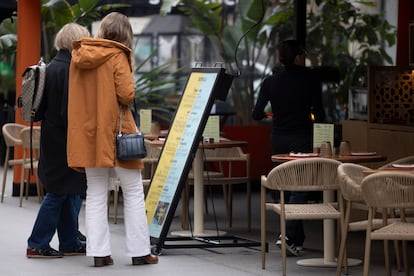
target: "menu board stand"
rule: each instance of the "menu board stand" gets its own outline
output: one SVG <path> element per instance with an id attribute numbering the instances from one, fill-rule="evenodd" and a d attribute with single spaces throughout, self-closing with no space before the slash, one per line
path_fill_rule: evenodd
<path id="1" fill-rule="evenodd" d="M 179 201 L 200 142 L 202 138 L 202 134 L 215 99 L 225 100 L 231 85 L 233 76 L 226 74 L 224 68 L 218 67 L 194 67 L 191 71 L 178 105 L 176 112 L 172 120 L 168 134 L 162 148 L 159 159 L 152 178 L 146 198 L 146 209 L 151 241 L 155 253 L 160 253 L 162 248 L 190 248 L 230 246 L 259 246 L 259 243 L 236 237 L 179 237 L 167 238 L 168 233 L 177 205 Z M 197 244 L 192 243 L 187 241 L 192 241 Z"/>

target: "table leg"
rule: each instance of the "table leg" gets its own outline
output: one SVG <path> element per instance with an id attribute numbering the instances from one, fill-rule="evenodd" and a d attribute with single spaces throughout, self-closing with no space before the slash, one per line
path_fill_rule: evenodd
<path id="1" fill-rule="evenodd" d="M 335 221 L 331 219 L 332 220 L 324 220 L 323 224 L 324 230 L 324 263 L 330 263 L 335 262 Z M 323 199 L 325 203 L 328 202 L 334 202 L 334 192 L 332 191 L 324 191 L 323 195 Z"/>
<path id="2" fill-rule="evenodd" d="M 319 267 L 336 267 L 337 263 L 335 255 L 335 221 L 331 219 L 325 219 L 323 223 L 324 243 L 324 258 L 315 258 L 305 259 L 297 261 L 297 264 L 302 266 Z M 323 202 L 334 202 L 335 193 L 332 191 L 324 191 L 323 196 Z M 363 261 L 356 259 L 348 259 L 348 266 L 355 266 L 360 265 Z"/>
<path id="3" fill-rule="evenodd" d="M 197 149 L 195 157 L 193 161 L 194 187 L 194 234 L 189 231 L 174 231 L 171 233 L 172 235 L 183 236 L 187 237 L 190 236 L 196 236 L 200 237 L 205 236 L 221 236 L 227 233 L 223 231 L 209 230 L 204 230 L 204 169 L 203 154 L 202 149 Z"/>
<path id="4" fill-rule="evenodd" d="M 203 210 L 204 194 L 204 181 L 203 176 L 204 170 L 203 165 L 202 150 L 197 149 L 195 158 L 193 162 L 194 184 L 194 235 L 199 235 L 204 233 L 204 214 Z"/>

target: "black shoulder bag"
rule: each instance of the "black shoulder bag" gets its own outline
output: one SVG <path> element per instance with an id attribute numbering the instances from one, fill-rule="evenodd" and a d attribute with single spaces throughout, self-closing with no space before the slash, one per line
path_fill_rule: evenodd
<path id="1" fill-rule="evenodd" d="M 144 134 L 138 131 L 138 127 L 136 133 L 130 134 L 122 134 L 122 108 L 120 105 L 120 123 L 119 132 L 116 138 L 117 154 L 117 158 L 120 160 L 127 160 L 142 159 L 146 157 L 147 153 L 145 146 L 144 139 Z M 135 104 L 135 98 L 134 100 L 134 106 Z M 135 108 L 134 112 L 137 112 Z M 134 119 L 137 117 L 134 113 L 135 116 Z"/>

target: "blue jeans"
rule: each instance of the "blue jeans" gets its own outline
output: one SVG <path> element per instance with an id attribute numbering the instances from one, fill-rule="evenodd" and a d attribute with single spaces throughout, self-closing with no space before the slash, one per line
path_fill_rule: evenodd
<path id="1" fill-rule="evenodd" d="M 81 245 L 77 235 L 78 227 L 78 210 L 80 195 L 58 195 L 51 193 L 47 193 L 41 205 L 31 234 L 28 240 L 28 248 L 45 249 L 50 247 L 49 243 L 52 239 L 56 231 L 57 231 L 59 242 L 59 251 L 72 251 L 78 249 Z"/>
<path id="2" fill-rule="evenodd" d="M 76 217 L 76 225 L 78 231 L 79 229 L 78 217 L 82 206 L 83 201 L 81 197 L 82 196 L 76 196 L 74 199 L 74 205 L 73 203 L 74 210 L 74 214 Z"/>

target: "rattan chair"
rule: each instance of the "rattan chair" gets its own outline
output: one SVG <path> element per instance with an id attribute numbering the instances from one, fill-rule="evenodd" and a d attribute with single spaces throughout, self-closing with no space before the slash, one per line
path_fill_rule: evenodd
<path id="1" fill-rule="evenodd" d="M 275 212 L 280 215 L 282 266 L 283 275 L 286 275 L 286 220 L 307 220 L 340 219 L 340 212 L 335 208 L 333 203 L 324 201 L 323 203 L 307 204 L 285 204 L 285 191 L 313 191 L 336 192 L 339 188 L 337 174 L 337 168 L 341 162 L 332 159 L 322 158 L 305 158 L 286 162 L 272 169 L 267 176 L 262 176 L 261 181 L 261 245 L 262 267 L 265 270 L 266 246 L 266 211 L 270 211 Z M 266 198 L 267 190 L 275 190 L 280 191 L 280 203 L 267 202 Z"/>
<path id="2" fill-rule="evenodd" d="M 340 204 L 341 218 L 341 238 L 336 275 L 341 275 L 342 265 L 344 265 L 344 273 L 348 274 L 348 269 L 346 253 L 346 247 L 348 232 L 359 231 L 365 231 L 367 227 L 367 219 L 350 222 L 350 215 L 352 209 L 367 211 L 368 209 L 363 198 L 360 184 L 365 176 L 365 172 L 371 170 L 370 168 L 357 164 L 351 163 L 343 163 L 338 166 L 338 177 L 340 188 L 341 200 Z M 382 224 L 382 219 L 374 219 L 373 228 L 379 228 Z"/>
<path id="3" fill-rule="evenodd" d="M 368 213 L 368 225 L 366 233 L 365 253 L 364 264 L 364 276 L 369 274 L 371 247 L 372 240 L 384 240 L 384 245 L 385 263 L 387 275 L 391 275 L 391 270 L 389 257 L 388 240 L 402 240 L 403 255 L 405 275 L 409 275 L 409 267 L 407 253 L 407 240 L 414 240 L 414 223 L 406 221 L 404 209 L 409 208 L 414 208 L 414 174 L 397 172 L 381 172 L 370 175 L 363 179 L 361 186 L 363 197 L 366 203 L 369 208 Z M 384 211 L 388 208 L 396 209 L 400 210 L 400 221 L 390 221 L 388 218 L 388 212 L 383 211 L 383 224 L 385 225 L 378 229 L 374 229 L 373 225 L 373 221 L 377 207 Z"/>
<path id="4" fill-rule="evenodd" d="M 405 156 L 387 163 L 378 168 L 380 170 L 388 169 L 392 167 L 394 163 L 395 164 L 400 164 L 398 165 L 407 164 L 414 164 L 414 155 L 410 155 L 412 156 Z M 401 271 L 400 256 L 398 246 L 398 241 L 394 242 L 396 256 L 397 266 L 398 271 Z M 414 209 L 410 208 L 405 210 L 405 213 L 409 221 L 414 221 Z M 394 209 L 390 214 L 394 217 L 399 217 L 399 211 L 398 209 Z"/>
<path id="5" fill-rule="evenodd" d="M 20 133 L 22 141 L 23 151 L 23 160 L 25 160 L 21 173 L 20 194 L 20 207 L 22 207 L 22 203 L 24 187 L 26 182 L 26 200 L 28 197 L 29 191 L 29 187 L 31 172 L 33 172 L 35 176 L 36 180 L 36 186 L 39 203 L 43 200 L 43 189 L 39 179 L 37 175 L 38 164 L 38 160 L 40 151 L 40 140 L 41 130 L 39 126 L 33 126 L 33 130 L 31 127 L 26 127 L 22 129 Z M 27 170 L 27 179 L 25 179 L 25 173 Z"/>
<path id="6" fill-rule="evenodd" d="M 6 146 L 6 150 L 3 172 L 3 179 L 2 190 L 1 201 L 3 204 L 6 183 L 9 166 L 22 165 L 24 164 L 24 159 L 10 159 L 10 150 L 15 147 L 22 147 L 22 142 L 20 132 L 25 126 L 20 124 L 14 123 L 5 123 L 2 128 L 2 132 Z"/>

